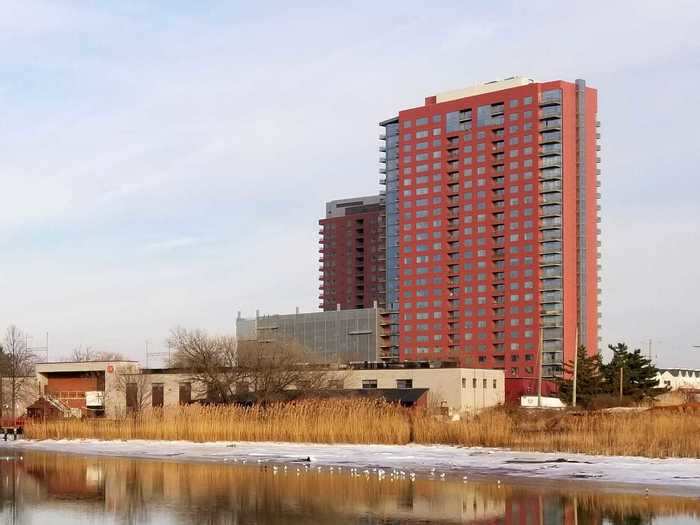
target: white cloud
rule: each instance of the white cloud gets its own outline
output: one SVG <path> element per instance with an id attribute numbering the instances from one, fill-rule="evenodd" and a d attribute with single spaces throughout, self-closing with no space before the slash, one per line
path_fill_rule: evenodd
<path id="1" fill-rule="evenodd" d="M 6 15 L 0 21 L 0 103 L 5 109 L 0 129 L 1 148 L 0 246 L 3 257 L 1 317 L 38 334 L 49 329 L 56 353 L 78 344 L 103 344 L 138 357 L 145 339 L 162 342 L 170 326 L 181 324 L 223 331 L 232 325 L 236 310 L 282 311 L 317 307 L 317 224 L 325 200 L 378 190 L 377 122 L 433 93 L 517 73 L 543 79 L 583 77 L 600 89 L 603 142 L 604 340 L 658 338 L 661 357 L 670 364 L 700 364 L 684 352 L 688 342 L 696 343 L 694 305 L 700 274 L 696 260 L 698 210 L 690 198 L 698 191 L 693 123 L 700 117 L 692 89 L 700 80 L 697 65 L 699 8 L 692 2 L 676 2 L 673 9 L 655 2 L 505 2 L 467 8 L 459 2 L 432 9 L 413 2 L 280 10 L 219 6 L 215 16 L 171 10 L 158 16 L 157 7 L 138 3 L 98 8 L 72 2 L 0 2 Z M 682 271 L 664 272 L 668 264 L 682 265 Z"/>

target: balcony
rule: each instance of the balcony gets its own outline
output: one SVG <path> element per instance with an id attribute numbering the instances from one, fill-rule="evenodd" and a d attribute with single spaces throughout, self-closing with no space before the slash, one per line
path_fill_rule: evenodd
<path id="1" fill-rule="evenodd" d="M 540 153 L 539 152 L 540 157 L 552 155 L 560 155 L 562 151 L 561 144 L 553 143 L 548 143 L 550 144 L 545 144 L 541 146 Z"/>
<path id="2" fill-rule="evenodd" d="M 540 144 L 560 143 L 562 136 L 560 131 L 551 131 L 549 132 L 545 132 L 540 135 Z"/>
<path id="3" fill-rule="evenodd" d="M 562 122 L 561 119 L 551 119 L 549 120 L 540 121 L 539 129 L 540 131 L 555 130 L 560 130 L 562 126 Z"/>
<path id="4" fill-rule="evenodd" d="M 542 326 L 545 327 L 555 328 L 559 328 L 563 326 L 563 322 L 561 316 L 549 316 L 543 318 L 542 322 Z"/>
<path id="5" fill-rule="evenodd" d="M 541 184 L 540 189 L 540 193 L 551 192 L 560 192 L 562 189 L 562 185 L 561 180 L 554 180 L 550 181 L 546 181 Z"/>
<path id="6" fill-rule="evenodd" d="M 549 107 L 545 107 L 541 109 L 540 114 L 540 119 L 560 118 L 562 112 L 561 107 L 557 106 L 551 106 Z"/>
<path id="7" fill-rule="evenodd" d="M 557 105 L 561 105 L 561 92 L 559 91 L 549 93 L 543 93 L 540 97 L 540 106 Z"/>
<path id="8" fill-rule="evenodd" d="M 545 193 L 541 195 L 539 202 L 542 204 L 558 204 L 562 202 L 562 196 L 561 192 L 554 192 L 552 193 Z"/>
<path id="9" fill-rule="evenodd" d="M 542 291 L 558 291 L 562 290 L 562 283 L 561 279 L 555 279 L 544 279 L 542 282 Z"/>
<path id="10" fill-rule="evenodd" d="M 562 212 L 561 205 L 553 204 L 546 204 L 541 206 L 541 217 L 545 218 L 548 217 L 560 217 Z"/>
<path id="11" fill-rule="evenodd" d="M 555 156 L 546 157 L 541 160 L 539 164 L 539 168 L 544 168 L 557 167 L 561 168 L 562 164 L 562 159 L 560 155 Z"/>
<path id="12" fill-rule="evenodd" d="M 550 355 L 554 353 L 555 352 L 551 352 L 543 354 L 543 365 L 562 365 L 563 363 L 563 358 L 555 355 Z"/>
<path id="13" fill-rule="evenodd" d="M 547 217 L 549 218 L 544 218 L 540 224 L 540 230 L 548 229 L 553 228 L 561 228 L 561 217 Z"/>
<path id="14" fill-rule="evenodd" d="M 561 167 L 549 167 L 541 170 L 539 179 L 540 181 L 553 180 L 561 180 L 562 176 Z"/>
<path id="15" fill-rule="evenodd" d="M 558 229 L 552 229 L 544 230 L 540 236 L 540 242 L 543 242 L 555 240 L 561 240 L 562 236 L 561 229 L 557 228 Z"/>
<path id="16" fill-rule="evenodd" d="M 540 261 L 540 266 L 554 266 L 561 265 L 562 261 L 561 254 L 549 253 L 551 254 L 545 254 L 541 256 Z"/>

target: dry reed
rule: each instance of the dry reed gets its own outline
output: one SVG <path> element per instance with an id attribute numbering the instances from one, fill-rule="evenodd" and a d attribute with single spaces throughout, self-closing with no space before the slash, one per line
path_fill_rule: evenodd
<path id="1" fill-rule="evenodd" d="M 502 447 L 520 450 L 574 452 L 609 455 L 633 455 L 651 457 L 700 457 L 700 412 L 649 411 L 629 414 L 593 413 L 588 414 L 538 413 L 499 409 L 487 410 L 477 416 L 459 421 L 448 421 L 422 411 L 414 411 L 381 402 L 361 400 L 319 400 L 248 408 L 236 406 L 187 406 L 148 412 L 118 420 L 76 419 L 28 423 L 25 430 L 28 437 L 35 439 L 131 439 L 209 441 L 285 441 L 289 442 L 406 444 L 410 443 Z"/>

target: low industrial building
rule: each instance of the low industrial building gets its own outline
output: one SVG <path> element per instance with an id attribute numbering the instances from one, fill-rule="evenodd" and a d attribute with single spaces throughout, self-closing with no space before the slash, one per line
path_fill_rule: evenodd
<path id="1" fill-rule="evenodd" d="M 170 407 L 212 400 L 205 386 L 189 371 L 175 368 L 155 369 L 141 369 L 135 361 L 43 363 L 37 366 L 37 396 L 51 401 L 51 408 L 43 402 L 33 405 L 33 415 L 54 414 L 57 407 L 67 417 L 117 417 L 126 413 L 154 407 Z M 319 397 L 378 397 L 407 406 L 424 406 L 448 414 L 462 414 L 500 405 L 505 401 L 503 371 L 498 370 L 457 368 L 453 363 L 419 363 L 389 364 L 380 362 L 366 363 L 319 368 L 326 377 L 328 387 Z M 243 401 L 249 392 L 240 390 Z M 314 393 L 304 392 L 310 397 Z"/>
<path id="2" fill-rule="evenodd" d="M 126 374 L 139 372 L 139 362 L 126 360 L 118 361 L 66 362 L 38 363 L 36 367 L 37 395 L 52 401 L 52 406 L 57 407 L 67 415 L 79 417 L 115 417 L 124 412 L 125 404 Z"/>
<path id="3" fill-rule="evenodd" d="M 372 308 L 366 308 L 303 313 L 264 315 L 256 314 L 255 318 L 243 318 L 239 312 L 236 322 L 236 334 L 239 341 L 293 341 L 304 347 L 316 362 L 335 363 L 343 363 L 357 361 L 373 362 L 391 359 L 390 350 L 390 325 L 392 316 L 376 306 Z"/>

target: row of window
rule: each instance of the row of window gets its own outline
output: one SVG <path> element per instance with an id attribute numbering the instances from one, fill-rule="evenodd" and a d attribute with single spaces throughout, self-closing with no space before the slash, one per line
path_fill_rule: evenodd
<path id="1" fill-rule="evenodd" d="M 413 388 L 413 379 L 396 379 L 396 389 L 409 389 Z M 378 388 L 378 379 L 364 379 L 362 382 L 362 389 L 374 389 Z M 472 378 L 472 388 L 477 390 L 479 382 L 477 378 Z M 481 382 L 482 389 L 486 389 L 490 381 L 484 378 Z M 467 389 L 467 378 L 461 378 L 461 384 L 463 389 Z M 493 389 L 499 388 L 497 379 L 492 379 L 491 384 Z"/>
<path id="2" fill-rule="evenodd" d="M 445 115 L 448 127 L 451 125 L 451 121 L 456 117 L 456 121 L 463 120 L 466 114 L 467 118 L 471 118 L 472 108 L 465 108 L 459 111 L 450 112 Z M 491 115 L 495 110 L 503 111 L 505 107 L 504 102 L 498 102 L 496 103 L 477 107 L 477 116 L 480 113 Z M 430 117 L 420 117 L 415 120 L 415 127 L 425 126 L 432 122 L 433 124 L 442 122 L 442 115 L 437 114 Z M 508 108 L 513 109 L 517 107 L 522 103 L 522 106 L 529 106 L 533 104 L 533 96 L 527 96 L 521 99 L 519 98 L 510 99 L 508 102 Z M 413 127 L 413 121 L 409 120 L 402 120 L 402 128 L 407 129 Z M 553 91 L 547 96 L 556 97 L 555 91 L 561 90 L 550 90 L 546 92 Z"/>
<path id="3" fill-rule="evenodd" d="M 505 269 L 506 263 L 510 267 L 518 266 L 520 263 L 520 258 L 511 258 L 503 260 L 504 265 L 497 265 L 497 270 Z M 415 275 L 427 274 L 431 271 L 428 267 L 419 267 L 415 269 Z M 410 276 L 414 275 L 414 270 L 413 268 L 402 268 L 402 276 Z M 522 260 L 523 265 L 528 266 L 533 264 L 533 257 L 529 256 L 525 256 Z M 464 270 L 470 271 L 474 267 L 472 262 L 468 262 L 463 265 Z M 437 266 L 432 269 L 435 273 L 439 273 L 443 272 L 442 266 Z M 486 261 L 477 261 L 477 267 L 480 268 L 485 267 L 479 264 Z M 479 257 L 484 257 L 487 255 L 479 253 Z"/>

